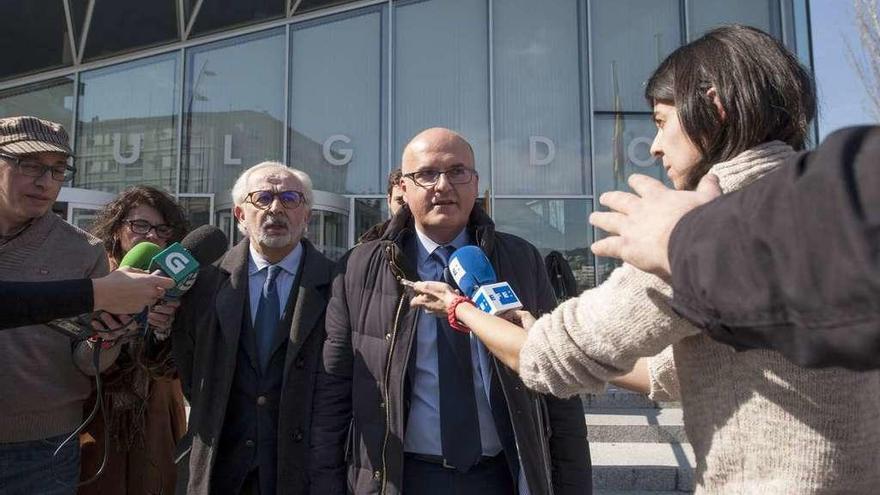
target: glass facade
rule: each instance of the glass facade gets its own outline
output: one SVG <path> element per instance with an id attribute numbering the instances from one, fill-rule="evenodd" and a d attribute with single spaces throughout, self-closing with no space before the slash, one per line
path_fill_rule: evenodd
<path id="1" fill-rule="evenodd" d="M 231 184 L 244 168 L 266 159 L 286 162 L 311 174 L 316 191 L 315 209 L 307 235 L 332 258 L 342 255 L 368 227 L 388 217 L 384 196 L 387 173 L 398 166 L 402 149 L 412 136 L 426 127 L 445 126 L 460 132 L 474 145 L 481 199 L 501 229 L 529 239 L 544 254 L 554 250 L 564 253 L 584 289 L 604 279 L 615 264 L 593 257 L 588 248 L 595 234 L 586 221 L 602 192 L 626 187 L 625 178 L 634 171 L 664 178 L 663 170 L 648 151 L 655 131 L 643 95 L 645 81 L 660 61 L 678 46 L 718 24 L 735 22 L 756 26 L 783 40 L 803 60 L 810 60 L 806 0 L 538 0 L 251 0 L 231 3 L 218 0 L 119 0 L 115 2 L 10 0 L 0 10 L 6 29 L 18 29 L 9 20 L 43 12 L 42 29 L 29 28 L 8 52 L 23 54 L 0 69 L 0 115 L 31 114 L 63 123 L 73 131 L 78 171 L 73 187 L 78 190 L 116 192 L 129 185 L 149 183 L 178 196 L 194 226 L 212 223 L 237 240 L 230 195 Z M 84 224 L 91 219 L 89 208 L 76 207 L 69 212 L 69 220 Z M 40 39 L 27 44 L 27 35 L 40 32 Z"/>

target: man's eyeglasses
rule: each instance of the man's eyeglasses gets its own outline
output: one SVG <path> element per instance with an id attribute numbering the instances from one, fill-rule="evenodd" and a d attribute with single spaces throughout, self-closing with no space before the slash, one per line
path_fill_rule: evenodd
<path id="1" fill-rule="evenodd" d="M 69 165 L 46 165 L 34 160 L 5 153 L 0 153 L 0 157 L 11 162 L 21 174 L 30 177 L 38 178 L 43 176 L 48 171 L 50 171 L 52 179 L 61 182 L 67 182 L 71 180 L 75 174 L 76 168 Z"/>
<path id="2" fill-rule="evenodd" d="M 270 208 L 276 197 L 278 198 L 285 209 L 293 209 L 302 205 L 305 201 L 303 193 L 299 191 L 291 190 L 282 191 L 260 190 L 251 192 L 245 197 L 245 203 L 250 203 L 261 210 L 265 210 Z"/>
<path id="3" fill-rule="evenodd" d="M 445 175 L 447 180 L 452 184 L 465 184 L 470 182 L 475 177 L 479 175 L 475 170 L 461 166 L 444 171 L 429 169 L 421 170 L 402 175 L 404 177 L 409 178 L 419 186 L 427 188 L 435 186 L 440 179 L 441 175 Z"/>
<path id="4" fill-rule="evenodd" d="M 155 230 L 156 236 L 164 240 L 170 239 L 175 234 L 175 229 L 172 225 L 166 224 L 153 225 L 145 220 L 126 220 L 125 223 L 127 223 L 131 231 L 136 234 L 143 235 L 148 235 L 151 230 Z"/>

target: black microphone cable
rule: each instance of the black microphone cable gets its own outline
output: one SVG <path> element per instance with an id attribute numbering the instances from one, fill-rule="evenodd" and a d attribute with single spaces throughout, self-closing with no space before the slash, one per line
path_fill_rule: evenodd
<path id="1" fill-rule="evenodd" d="M 88 485 L 96 481 L 102 475 L 107 463 L 110 443 L 109 425 L 107 421 L 106 411 L 103 406 L 103 387 L 100 369 L 100 355 L 104 341 L 100 337 L 95 340 L 92 355 L 92 362 L 95 372 L 95 389 L 96 401 L 89 414 L 77 428 L 66 438 L 60 444 L 53 453 L 52 461 L 50 465 L 53 478 L 61 484 L 55 471 L 55 460 L 62 449 L 71 442 L 78 439 L 80 433 L 92 422 L 99 412 L 105 425 L 103 437 L 104 441 L 101 464 L 93 476 L 86 480 L 77 483 L 76 488 Z M 144 320 L 142 332 L 146 332 L 149 324 Z M 81 448 L 77 444 L 74 448 Z M 121 342 L 115 345 L 122 345 Z"/>

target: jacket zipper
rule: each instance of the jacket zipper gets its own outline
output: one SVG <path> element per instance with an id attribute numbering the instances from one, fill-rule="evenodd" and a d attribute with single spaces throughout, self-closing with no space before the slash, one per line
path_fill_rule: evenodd
<path id="1" fill-rule="evenodd" d="M 396 313 L 392 330 L 390 346 L 386 363 L 385 372 L 383 379 L 383 392 L 386 422 L 381 454 L 382 459 L 381 482 L 381 494 L 386 494 L 387 478 L 387 463 L 386 456 L 388 440 L 390 436 L 391 411 L 390 396 L 389 392 L 392 361 L 397 339 L 403 305 L 406 298 L 405 294 L 401 294 Z M 403 271 L 394 262 L 392 247 L 388 245 L 387 252 L 390 265 L 396 279 L 401 279 Z"/>
<path id="2" fill-rule="evenodd" d="M 386 422 L 382 448 L 382 468 L 381 472 L 382 484 L 381 493 L 385 494 L 387 479 L 386 454 L 388 441 L 390 434 L 391 410 L 389 388 L 393 355 L 395 347 L 398 328 L 399 328 L 401 311 L 406 297 L 402 295 L 398 305 L 391 336 L 391 342 L 385 369 L 385 375 L 383 381 L 383 392 Z"/>

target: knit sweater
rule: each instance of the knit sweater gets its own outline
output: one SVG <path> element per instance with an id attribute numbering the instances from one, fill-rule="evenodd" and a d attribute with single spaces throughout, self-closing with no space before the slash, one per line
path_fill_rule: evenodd
<path id="1" fill-rule="evenodd" d="M 42 325 L 33 325 L 0 331 L 0 354 L 4 362 L 0 369 L 0 443 L 18 442 L 42 439 L 73 431 L 81 421 L 84 402 L 91 390 L 90 380 L 74 363 L 71 343 L 68 338 Z M 65 222 L 56 215 L 50 212 L 36 220 L 19 235 L 0 247 L 0 280 L 44 281 L 103 276 L 108 272 L 107 258 L 99 241 L 83 231 Z"/>
<path id="2" fill-rule="evenodd" d="M 797 367 L 777 353 L 763 350 L 740 352 L 710 339 L 669 309 L 671 289 L 658 278 L 626 265 L 614 271 L 605 283 L 566 302 L 535 323 L 520 354 L 520 374 L 527 387 L 565 397 L 579 392 L 600 393 L 609 379 L 629 372 L 638 358 L 663 354 L 649 361 L 654 395 L 678 396 L 680 392 L 685 429 L 696 455 L 696 493 L 759 493 L 764 494 L 873 493 L 880 483 L 880 372 L 857 373 L 840 369 L 808 370 Z M 776 142 L 761 145 L 713 168 L 724 192 L 735 190 L 765 174 L 795 152 L 786 145 Z"/>

